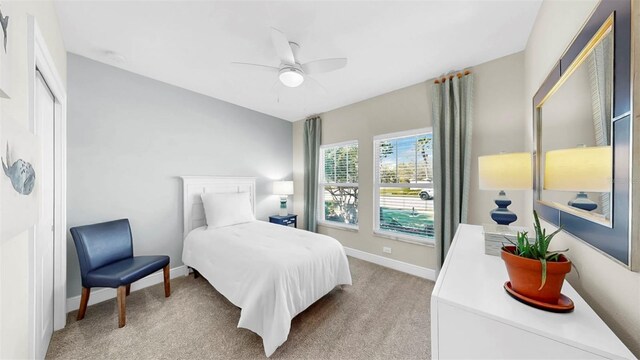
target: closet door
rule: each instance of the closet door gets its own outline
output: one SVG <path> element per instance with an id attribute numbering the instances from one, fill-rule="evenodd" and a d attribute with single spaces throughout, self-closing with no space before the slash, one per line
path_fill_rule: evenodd
<path id="1" fill-rule="evenodd" d="M 53 332 L 54 296 L 54 173 L 55 166 L 54 161 L 54 131 L 56 100 L 46 83 L 41 74 L 37 72 L 35 93 L 36 115 L 35 131 L 40 141 L 41 149 L 40 173 L 36 175 L 36 186 L 40 196 L 39 213 L 39 221 L 36 227 L 35 240 L 35 277 L 36 295 L 35 324 L 37 344 L 36 345 L 36 355 L 40 358 L 44 358 Z"/>

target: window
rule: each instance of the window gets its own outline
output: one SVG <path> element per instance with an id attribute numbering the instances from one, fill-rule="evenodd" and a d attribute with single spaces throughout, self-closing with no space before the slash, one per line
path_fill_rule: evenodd
<path id="1" fill-rule="evenodd" d="M 378 136 L 374 138 L 375 179 L 374 177 L 375 229 L 376 233 L 419 242 L 432 242 L 434 237 L 433 224 L 433 200 L 432 135 L 430 129 L 422 129 L 414 131 Z"/>
<path id="2" fill-rule="evenodd" d="M 358 221 L 358 142 L 353 142 L 320 146 L 319 193 L 319 217 L 321 222 L 350 227 L 357 227 Z"/>

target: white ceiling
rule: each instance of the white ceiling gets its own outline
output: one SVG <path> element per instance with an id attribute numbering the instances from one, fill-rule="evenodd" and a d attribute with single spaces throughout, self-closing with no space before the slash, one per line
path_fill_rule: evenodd
<path id="1" fill-rule="evenodd" d="M 139 74 L 280 118 L 292 121 L 350 104 L 423 81 L 450 71 L 475 65 L 523 50 L 542 0 L 484 1 L 307 1 L 301 2 L 249 1 L 71 1 L 57 0 L 56 4 L 66 47 L 68 51 Z M 279 61 L 270 40 L 270 26 L 282 30 L 290 40 L 300 44 L 299 61 L 304 62 L 322 58 L 348 57 L 347 68 L 313 76 L 326 89 L 326 93 L 310 80 L 294 90 L 277 83 L 277 75 L 231 65 L 231 61 L 250 62 L 279 66 Z M 107 55 L 108 50 L 124 56 L 124 62 Z"/>

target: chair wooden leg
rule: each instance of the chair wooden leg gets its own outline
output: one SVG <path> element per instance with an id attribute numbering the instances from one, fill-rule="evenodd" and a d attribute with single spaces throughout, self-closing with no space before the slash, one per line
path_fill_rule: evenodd
<path id="1" fill-rule="evenodd" d="M 131 284 L 127 284 L 129 285 L 126 285 L 126 296 L 129 296 L 130 294 Z"/>
<path id="2" fill-rule="evenodd" d="M 119 319 L 119 328 L 121 328 L 125 326 L 126 322 L 126 286 L 122 286 L 118 287 L 117 292 L 118 313 Z"/>
<path id="3" fill-rule="evenodd" d="M 80 305 L 79 310 L 77 316 L 77 321 L 81 320 L 84 318 L 86 311 L 90 294 L 90 288 L 87 288 L 83 287 L 82 290 Z"/>
<path id="4" fill-rule="evenodd" d="M 164 282 L 165 297 L 169 297 L 171 293 L 170 284 L 170 270 L 169 265 L 167 265 L 163 268 Z"/>

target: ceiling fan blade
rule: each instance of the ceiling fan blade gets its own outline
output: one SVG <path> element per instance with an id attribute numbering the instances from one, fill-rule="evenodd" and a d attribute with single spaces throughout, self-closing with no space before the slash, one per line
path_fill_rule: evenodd
<path id="1" fill-rule="evenodd" d="M 306 83 L 311 87 L 309 88 L 313 88 L 313 90 L 322 95 L 328 95 L 328 90 L 319 82 L 315 79 L 310 76 L 305 76 Z"/>
<path id="2" fill-rule="evenodd" d="M 307 74 L 315 74 L 328 72 L 336 70 L 345 67 L 347 64 L 347 58 L 333 58 L 331 59 L 325 59 L 313 61 L 306 63 L 301 65 L 302 70 Z"/>
<path id="3" fill-rule="evenodd" d="M 279 72 L 280 68 L 266 65 L 250 63 L 237 62 L 233 62 L 230 64 L 244 66 L 249 66 L 254 68 L 263 70 L 271 72 Z"/>
<path id="4" fill-rule="evenodd" d="M 293 65 L 296 63 L 294 55 L 288 40 L 284 34 L 279 30 L 275 28 L 271 28 L 271 35 L 272 41 L 278 55 L 282 62 L 289 65 Z"/>

